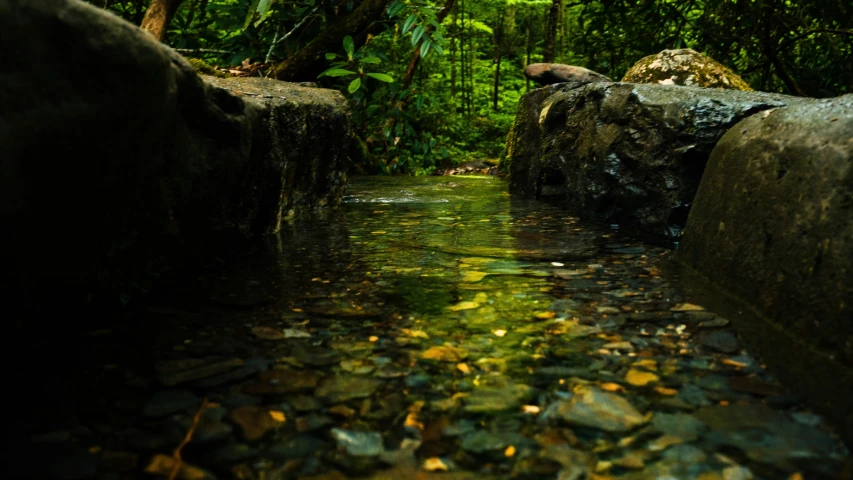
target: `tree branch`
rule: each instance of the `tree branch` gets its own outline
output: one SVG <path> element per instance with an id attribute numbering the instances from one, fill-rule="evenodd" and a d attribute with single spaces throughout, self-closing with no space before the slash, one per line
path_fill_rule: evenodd
<path id="1" fill-rule="evenodd" d="M 821 33 L 826 33 L 850 36 L 853 37 L 853 31 L 837 29 L 812 29 L 791 38 L 780 44 L 779 50 L 783 50 L 787 48 L 798 41 L 807 37 L 814 34 Z"/>
<path id="2" fill-rule="evenodd" d="M 319 6 L 315 6 L 308 14 L 287 33 L 280 38 L 279 38 L 277 29 L 273 40 L 268 51 L 265 59 L 265 63 L 269 63 L 271 59 L 274 49 L 281 43 L 285 41 L 305 23 L 319 8 Z"/>
<path id="3" fill-rule="evenodd" d="M 350 14 L 327 25 L 323 32 L 289 58 L 282 62 L 273 69 L 273 77 L 279 80 L 290 81 L 315 80 L 317 75 L 324 69 L 323 53 L 340 48 L 340 43 L 347 34 L 364 30 L 372 23 L 381 16 L 390 0 L 363 0 L 361 4 Z"/>

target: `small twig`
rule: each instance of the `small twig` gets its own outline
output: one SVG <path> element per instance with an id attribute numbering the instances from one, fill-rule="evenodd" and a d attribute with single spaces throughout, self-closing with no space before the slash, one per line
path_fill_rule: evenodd
<path id="1" fill-rule="evenodd" d="M 315 6 L 308 14 L 287 33 L 283 35 L 279 38 L 278 35 L 278 31 L 277 31 L 268 51 L 266 58 L 264 63 L 270 63 L 273 52 L 275 48 L 281 43 L 286 40 L 304 24 L 319 8 L 319 6 Z"/>
<path id="2" fill-rule="evenodd" d="M 235 52 L 226 50 L 208 49 L 201 48 L 197 49 L 192 49 L 176 48 L 172 49 L 180 53 L 187 53 L 191 54 L 196 53 L 202 53 L 223 54 L 232 54 Z"/>
<path id="3" fill-rule="evenodd" d="M 184 446 L 190 442 L 193 434 L 200 422 L 201 416 L 208 405 L 208 398 L 205 396 L 198 410 L 195 414 L 191 425 L 186 435 L 174 451 L 173 456 L 174 461 L 172 469 L 167 480 L 174 480 L 176 479 L 182 464 L 181 451 Z"/>

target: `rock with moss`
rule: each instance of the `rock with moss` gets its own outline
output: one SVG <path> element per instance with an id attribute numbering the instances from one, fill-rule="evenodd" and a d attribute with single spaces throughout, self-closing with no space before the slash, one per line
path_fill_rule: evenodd
<path id="1" fill-rule="evenodd" d="M 0 3 L 0 26 L 6 42 L 17 46 L 8 53 L 0 83 L 0 142 L 4 149 L 0 171 L 0 203 L 9 242 L 3 250 L 4 279 L 10 297 L 41 303 L 120 302 L 146 291 L 165 275 L 185 268 L 191 258 L 203 264 L 227 254 L 218 242 L 226 238 L 276 232 L 282 218 L 297 211 L 337 204 L 342 193 L 351 125 L 346 101 L 339 92 L 274 83 L 212 84 L 205 82 L 185 59 L 132 24 L 78 0 L 35 1 L 9 0 Z"/>
<path id="2" fill-rule="evenodd" d="M 677 258 L 727 294 L 729 301 L 741 302 L 737 310 L 758 311 L 759 317 L 735 324 L 739 330 L 758 340 L 764 359 L 792 384 L 802 386 L 803 393 L 845 426 L 849 442 L 853 437 L 853 343 L 853 94 L 834 99 L 816 100 L 756 114 L 733 126 L 715 146 L 695 199 Z"/>
<path id="3" fill-rule="evenodd" d="M 214 66 L 199 58 L 187 58 L 188 63 L 193 66 L 197 73 L 207 75 L 209 75 L 221 78 L 227 78 L 229 75 L 219 70 Z"/>
<path id="4" fill-rule="evenodd" d="M 725 66 L 711 58 L 691 49 L 679 49 L 677 50 L 665 50 L 655 55 L 644 57 L 628 70 L 622 80 L 623 82 L 689 86 L 711 88 L 718 88 L 748 91 L 752 90 L 746 82 L 738 75 Z"/>
<path id="5" fill-rule="evenodd" d="M 546 199 L 566 206 L 585 219 L 617 225 L 628 233 L 667 243 L 678 239 L 710 153 L 719 138 L 736 122 L 757 112 L 803 100 L 793 97 L 741 91 L 624 83 L 575 83 L 558 84 L 531 91 L 521 98 L 502 166 L 509 174 L 509 191 L 525 196 Z"/>

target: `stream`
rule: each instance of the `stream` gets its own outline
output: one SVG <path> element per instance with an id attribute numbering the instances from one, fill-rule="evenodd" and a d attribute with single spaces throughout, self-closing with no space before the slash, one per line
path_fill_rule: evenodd
<path id="1" fill-rule="evenodd" d="M 337 479 L 711 479 L 853 479 L 851 456 L 827 424 L 765 370 L 759 359 L 744 349 L 729 321 L 697 305 L 681 292 L 677 273 L 667 266 L 671 250 L 632 241 L 607 226 L 585 225 L 555 206 L 511 197 L 501 179 L 483 176 L 439 177 L 362 177 L 351 180 L 340 209 L 286 222 L 280 235 L 245 248 L 233 259 L 143 306 L 121 314 L 112 327 L 93 329 L 58 346 L 61 359 L 43 376 L 24 444 L 43 461 L 11 466 L 19 474 L 47 478 L 136 478 Z"/>

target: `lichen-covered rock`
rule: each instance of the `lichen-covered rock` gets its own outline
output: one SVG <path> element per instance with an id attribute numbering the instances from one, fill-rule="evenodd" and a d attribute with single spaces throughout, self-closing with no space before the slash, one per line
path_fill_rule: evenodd
<path id="1" fill-rule="evenodd" d="M 736 324 L 740 330 L 755 330 L 751 337 L 759 339 L 763 357 L 794 385 L 802 385 L 805 395 L 819 399 L 837 414 L 846 408 L 846 432 L 853 432 L 853 414 L 848 407 L 853 403 L 853 94 L 833 99 L 813 101 L 760 113 L 735 125 L 722 138 L 713 151 L 695 200 L 677 256 L 678 260 L 699 272 L 701 276 L 760 313 L 759 327 Z"/>
<path id="2" fill-rule="evenodd" d="M 725 66 L 709 57 L 691 49 L 680 49 L 676 50 L 665 50 L 655 55 L 644 57 L 628 70 L 621 81 L 635 83 L 647 83 L 729 89 L 748 91 L 752 90 L 746 82 L 738 75 Z"/>
<path id="3" fill-rule="evenodd" d="M 350 125 L 345 99 L 337 92 L 283 86 L 285 100 L 276 99 L 276 87 L 271 87 L 270 98 L 246 99 L 204 82 L 188 62 L 138 28 L 106 12 L 76 0 L 8 0 L 0 3 L 0 26 L 5 44 L 16 45 L 5 54 L 0 86 L 0 143 L 3 147 L 0 181 L 0 201 L 8 243 L 3 250 L 4 278 L 9 296 L 28 293 L 41 303 L 65 300 L 115 301 L 147 289 L 155 279 L 205 251 L 216 251 L 218 238 L 234 231 L 263 234 L 276 231 L 280 217 L 303 206 L 337 203 L 341 191 Z"/>
<path id="4" fill-rule="evenodd" d="M 751 114 L 799 100 L 793 97 L 737 91 L 622 83 L 565 83 L 531 91 L 522 97 L 514 124 L 508 139 L 507 153 L 502 166 L 509 172 L 511 192 L 526 196 L 553 200 L 569 207 L 583 218 L 618 225 L 624 230 L 659 240 L 674 240 L 678 238 L 709 155 L 717 141 L 730 126 Z"/>
<path id="5" fill-rule="evenodd" d="M 573 81 L 582 82 L 608 82 L 612 81 L 610 78 L 598 73 L 582 67 L 551 63 L 534 63 L 525 67 L 523 73 L 527 78 L 536 82 L 541 85 L 548 85 L 556 83 L 561 83 Z"/>

